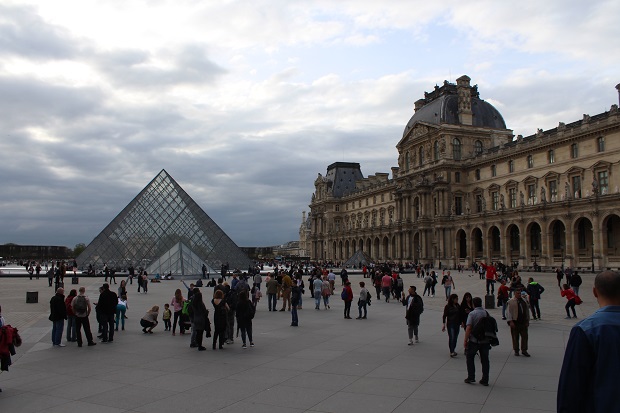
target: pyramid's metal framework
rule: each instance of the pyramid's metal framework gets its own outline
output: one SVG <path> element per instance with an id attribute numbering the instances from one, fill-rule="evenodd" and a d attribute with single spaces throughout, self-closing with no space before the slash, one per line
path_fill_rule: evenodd
<path id="1" fill-rule="evenodd" d="M 101 269 L 105 263 L 112 268 L 116 267 L 125 268 L 132 264 L 135 268 L 145 268 L 149 274 L 197 275 L 202 273 L 202 264 L 206 265 L 210 272 L 220 271 L 222 264 L 228 264 L 229 268 L 245 269 L 252 263 L 243 252 L 195 202 L 166 171 L 162 170 L 105 228 L 86 248 L 77 259 L 78 265 L 83 268 L 92 264 L 94 268 Z"/>

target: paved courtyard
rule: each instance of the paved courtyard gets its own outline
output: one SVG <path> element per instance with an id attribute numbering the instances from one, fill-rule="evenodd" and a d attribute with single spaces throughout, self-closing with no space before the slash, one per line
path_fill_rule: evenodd
<path id="1" fill-rule="evenodd" d="M 123 412 L 166 413 L 190 409 L 202 412 L 396 412 L 444 412 L 449 411 L 494 413 L 555 411 L 556 388 L 566 341 L 574 320 L 564 320 L 564 298 L 560 297 L 555 274 L 522 274 L 524 280 L 531 275 L 546 288 L 541 301 L 542 320 L 531 322 L 529 348 L 531 358 L 515 357 L 512 352 L 509 328 L 501 319 L 501 309 L 489 310 L 498 319 L 500 345 L 491 350 L 490 387 L 465 384 L 466 368 L 462 345 L 463 332 L 459 335 L 458 358 L 449 358 L 447 333 L 441 332 L 441 317 L 445 301 L 443 288 L 439 284 L 435 298 L 424 298 L 425 310 L 421 317 L 420 344 L 408 347 L 403 305 L 373 300 L 367 320 L 344 320 L 339 288 L 331 300 L 331 310 L 316 311 L 308 290 L 303 297 L 303 310 L 299 311 L 300 327 L 291 327 L 289 312 L 268 312 L 266 298 L 261 299 L 253 326 L 255 347 L 242 350 L 240 337 L 222 351 L 211 351 L 210 340 L 204 353 L 189 348 L 189 336 L 174 336 L 164 331 L 162 322 L 151 336 L 142 334 L 139 320 L 149 307 L 169 302 L 176 288 L 182 286 L 178 280 L 150 284 L 148 294 L 138 294 L 136 283 L 129 287 L 129 306 L 126 330 L 117 332 L 113 343 L 80 348 L 73 342 L 60 349 L 51 346 L 51 324 L 48 320 L 49 300 L 53 294 L 45 279 L 0 277 L 0 304 L 7 323 L 19 328 L 23 341 L 9 371 L 0 373 L 0 412 Z M 484 295 L 484 283 L 477 275 L 453 274 L 459 299 L 467 290 L 475 296 Z M 580 291 L 585 303 L 577 308 L 580 320 L 597 309 L 591 290 L 594 276 L 582 273 L 584 281 Z M 79 278 L 90 297 L 96 299 L 102 278 Z M 411 274 L 404 274 L 405 286 L 415 285 L 422 291 L 422 280 Z M 38 304 L 26 304 L 26 291 L 39 291 Z M 353 291 L 358 292 L 362 274 L 352 274 Z M 203 288 L 206 298 L 212 295 L 210 288 Z M 477 359 L 477 379 L 480 379 L 480 364 Z M 351 315 L 357 317 L 357 308 L 354 304 Z"/>

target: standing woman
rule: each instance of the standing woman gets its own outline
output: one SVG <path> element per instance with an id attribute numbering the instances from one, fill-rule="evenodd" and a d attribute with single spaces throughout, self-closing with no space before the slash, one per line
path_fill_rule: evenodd
<path id="1" fill-rule="evenodd" d="M 442 332 L 448 330 L 449 344 L 450 357 L 455 357 L 457 354 L 455 350 L 459 333 L 459 329 L 462 323 L 461 312 L 460 306 L 458 302 L 458 294 L 451 294 L 444 309 L 442 320 L 443 321 Z"/>
<path id="2" fill-rule="evenodd" d="M 322 287 L 321 294 L 323 298 L 324 309 L 326 309 L 330 308 L 329 301 L 329 300 L 331 293 L 331 286 L 328 280 L 325 278 L 322 283 Z"/>
<path id="3" fill-rule="evenodd" d="M 243 294 L 239 294 L 239 300 L 237 304 L 236 313 L 237 323 L 238 327 L 241 331 L 242 341 L 243 342 L 242 346 L 243 350 L 247 348 L 246 341 L 246 335 L 250 342 L 250 346 L 254 347 L 252 336 L 252 321 L 254 314 L 255 309 L 245 293 L 241 293 Z"/>
<path id="4" fill-rule="evenodd" d="M 77 296 L 77 291 L 73 288 L 68 295 L 65 300 L 65 305 L 67 309 L 67 321 L 66 342 L 77 342 L 76 327 L 76 317 L 71 304 L 73 299 Z"/>
<path id="5" fill-rule="evenodd" d="M 223 349 L 223 346 L 226 334 L 228 305 L 226 303 L 224 299 L 224 292 L 218 289 L 215 293 L 214 297 L 211 301 L 214 307 L 214 322 L 213 345 L 213 349 L 216 350 L 216 345 L 219 339 L 219 349 Z"/>
<path id="6" fill-rule="evenodd" d="M 180 289 L 176 289 L 175 293 L 172 299 L 170 304 L 173 308 L 174 316 L 172 332 L 172 335 L 175 336 L 176 327 L 178 322 L 180 334 L 185 334 L 185 330 L 182 322 L 181 321 L 184 298 Z"/>
<path id="7" fill-rule="evenodd" d="M 207 349 L 202 345 L 205 329 L 209 323 L 208 316 L 208 311 L 204 303 L 202 294 L 198 288 L 195 288 L 191 305 L 192 306 L 193 326 L 196 331 L 196 344 L 198 348 L 198 351 L 204 351 Z M 176 322 L 176 316 L 175 319 Z"/>
<path id="8" fill-rule="evenodd" d="M 118 288 L 118 297 L 122 297 L 123 295 L 127 295 L 126 284 L 126 280 L 121 280 L 120 284 Z"/>

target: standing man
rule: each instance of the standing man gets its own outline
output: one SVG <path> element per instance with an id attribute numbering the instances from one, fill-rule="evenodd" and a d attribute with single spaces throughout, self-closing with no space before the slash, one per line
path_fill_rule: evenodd
<path id="1" fill-rule="evenodd" d="M 277 297 L 278 283 L 275 277 L 270 277 L 269 281 L 266 284 L 266 288 L 268 303 L 268 307 L 269 311 L 277 311 Z"/>
<path id="2" fill-rule="evenodd" d="M 340 285 L 344 285 L 344 283 L 347 279 L 348 281 L 348 272 L 345 267 L 343 267 L 340 273 L 341 279 L 342 280 L 342 284 Z"/>
<path id="3" fill-rule="evenodd" d="M 480 354 L 480 359 L 482 366 L 482 378 L 479 383 L 488 387 L 490 366 L 489 358 L 490 344 L 487 340 L 477 340 L 472 334 L 473 327 L 484 317 L 488 314 L 482 307 L 482 299 L 479 297 L 475 297 L 471 300 L 474 306 L 474 310 L 470 312 L 467 318 L 464 342 L 464 346 L 466 350 L 466 358 L 468 377 L 463 381 L 466 383 L 475 383 L 475 364 L 474 362 L 476 353 Z"/>
<path id="4" fill-rule="evenodd" d="M 300 301 L 301 293 L 297 280 L 293 280 L 292 283 L 291 296 L 291 300 L 292 308 L 291 313 L 292 319 L 291 326 L 298 326 L 298 319 L 297 308 Z"/>
<path id="5" fill-rule="evenodd" d="M 521 354 L 526 357 L 531 357 L 527 350 L 528 350 L 528 331 L 530 316 L 529 318 L 528 303 L 522 298 L 521 291 L 523 291 L 519 288 L 514 291 L 514 297 L 508 301 L 506 314 L 509 326 L 510 326 L 513 346 L 515 356 L 519 356 L 519 337 L 521 340 Z"/>
<path id="6" fill-rule="evenodd" d="M 56 290 L 56 294 L 50 299 L 50 313 L 49 320 L 53 322 L 52 333 L 52 343 L 54 347 L 65 347 L 66 345 L 61 343 L 64 327 L 64 322 L 67 318 L 67 313 L 65 304 L 64 289 L 60 287 Z"/>
<path id="7" fill-rule="evenodd" d="M 89 316 L 92 309 L 89 298 L 85 294 L 85 287 L 79 287 L 79 294 L 72 299 L 71 305 L 76 318 L 76 325 L 77 341 L 78 347 L 82 347 L 83 340 L 82 339 L 81 328 L 83 327 L 85 335 L 87 340 L 88 346 L 92 346 L 96 345 L 93 339 L 89 321 Z"/>
<path id="8" fill-rule="evenodd" d="M 494 295 L 494 285 L 497 278 L 497 270 L 493 263 L 491 265 L 487 265 L 483 263 L 480 263 L 481 268 L 486 272 L 486 295 Z"/>
<path id="9" fill-rule="evenodd" d="M 557 397 L 557 413 L 586 412 L 601 413 L 620 411 L 620 399 L 617 395 L 617 368 L 620 364 L 620 353 L 617 346 L 620 341 L 620 272 L 612 271 L 603 271 L 595 277 L 593 293 L 597 300 L 600 308 L 590 316 L 575 325 L 571 330 L 560 376 Z"/>
<path id="10" fill-rule="evenodd" d="M 104 283 L 102 287 L 103 289 L 99 297 L 97 305 L 99 310 L 102 327 L 102 337 L 101 341 L 104 343 L 113 343 L 114 334 L 116 307 L 118 303 L 118 298 L 116 293 L 110 290 L 108 283 Z"/>
<path id="11" fill-rule="evenodd" d="M 259 270 L 258 269 L 253 277 L 253 286 L 257 289 L 255 290 L 260 290 L 261 288 L 262 280 L 262 276 Z"/>
<path id="12" fill-rule="evenodd" d="M 413 345 L 413 339 L 415 335 L 415 343 L 419 343 L 418 328 L 420 321 L 420 316 L 423 311 L 423 299 L 417 294 L 415 286 L 410 286 L 408 292 L 408 296 L 403 299 L 403 303 L 406 307 L 406 312 L 405 316 L 408 328 L 409 346 Z"/>
<path id="13" fill-rule="evenodd" d="M 530 305 L 532 316 L 534 320 L 539 320 L 541 316 L 540 312 L 539 301 L 541 299 L 541 295 L 544 291 L 544 289 L 541 285 L 534 281 L 531 276 L 528 280 L 528 284 L 526 288 L 526 291 L 529 297 Z"/>
<path id="14" fill-rule="evenodd" d="M 575 271 L 571 277 L 570 280 L 569 286 L 572 288 L 576 295 L 579 295 L 579 288 L 582 283 L 582 279 L 580 275 L 579 275 L 577 271 Z"/>

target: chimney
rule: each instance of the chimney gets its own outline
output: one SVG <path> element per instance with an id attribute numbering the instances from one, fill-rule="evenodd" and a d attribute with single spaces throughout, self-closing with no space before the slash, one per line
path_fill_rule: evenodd
<path id="1" fill-rule="evenodd" d="M 472 125 L 473 123 L 471 107 L 471 94 L 470 79 L 467 75 L 463 75 L 457 79 L 458 106 L 458 110 L 459 120 L 462 125 Z"/>

